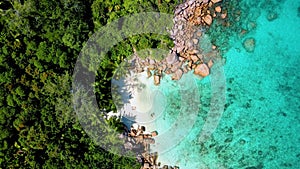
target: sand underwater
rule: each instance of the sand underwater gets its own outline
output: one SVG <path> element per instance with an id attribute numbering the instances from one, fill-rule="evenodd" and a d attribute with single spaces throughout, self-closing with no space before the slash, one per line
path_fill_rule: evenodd
<path id="1" fill-rule="evenodd" d="M 158 161 L 171 165 L 176 165 L 183 169 L 196 169 L 200 168 L 221 169 L 263 169 L 296 169 L 300 168 L 300 61 L 300 0 L 259 1 L 243 0 L 240 7 L 255 25 L 248 29 L 248 33 L 240 37 L 232 37 L 227 45 L 228 49 L 224 54 L 226 62 L 218 68 L 222 77 L 211 75 L 201 80 L 190 73 L 184 75 L 180 82 L 174 82 L 167 77 L 164 78 L 159 86 L 149 85 L 148 90 L 158 91 L 159 95 L 153 94 L 149 99 L 153 99 L 152 110 L 154 120 L 149 122 L 148 128 L 157 130 L 161 138 L 157 138 L 157 144 L 152 147 L 153 151 L 160 150 Z M 189 95 L 198 96 L 200 103 L 196 116 L 191 119 L 187 118 L 190 109 L 194 109 L 185 97 Z M 253 38 L 255 42 L 255 47 L 249 51 L 244 50 L 243 43 L 248 38 Z M 209 116 L 217 119 L 208 125 L 212 133 L 202 138 Z M 214 104 L 219 104 L 223 111 L 218 113 Z M 189 92 L 194 84 L 197 88 L 197 92 Z M 220 99 L 218 103 L 212 103 L 219 93 Z M 215 84 L 222 85 L 223 89 L 216 90 Z M 248 24 L 250 20 L 243 20 L 241 24 Z M 161 107 L 162 103 L 165 109 L 155 108 L 157 104 Z M 161 146 L 167 146 L 163 151 Z M 180 113 L 186 112 L 185 117 Z M 188 129 L 181 131 L 184 126 Z M 220 92 L 224 92 L 224 99 Z"/>

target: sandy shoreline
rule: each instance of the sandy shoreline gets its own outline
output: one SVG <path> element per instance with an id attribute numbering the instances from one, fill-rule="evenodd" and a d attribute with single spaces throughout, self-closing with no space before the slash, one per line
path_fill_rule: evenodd
<path id="1" fill-rule="evenodd" d="M 121 96 L 123 104 L 122 108 L 118 110 L 118 114 L 122 115 L 122 119 L 127 118 L 124 122 L 128 127 L 132 124 L 129 124 L 135 122 L 143 124 L 147 124 L 147 130 L 155 130 L 154 126 L 149 123 L 154 120 L 155 120 L 155 116 L 153 116 L 152 112 L 154 108 L 153 103 L 154 98 L 158 97 L 160 94 L 154 91 L 159 87 L 153 86 L 153 79 L 147 77 L 146 72 L 136 74 L 132 72 L 127 77 L 123 77 L 119 80 L 113 79 L 111 84 L 118 86 L 118 92 Z"/>
<path id="2" fill-rule="evenodd" d="M 120 78 L 119 80 L 113 79 L 111 84 L 118 86 L 118 93 L 122 96 L 122 100 L 124 104 L 122 108 L 118 110 L 117 115 L 120 115 L 123 123 L 129 128 L 133 123 L 137 123 L 146 127 L 146 132 L 158 131 L 158 136 L 154 137 L 155 141 L 159 144 L 162 140 L 158 138 L 161 132 L 161 128 L 167 128 L 167 126 L 163 126 L 161 119 L 162 118 L 160 113 L 163 113 L 167 103 L 165 97 L 159 90 L 160 86 L 155 86 L 154 83 L 153 78 L 148 78 L 146 72 L 135 74 L 132 71 L 128 76 Z M 150 153 L 158 152 L 158 161 L 162 164 L 172 164 L 172 161 L 163 161 L 160 152 L 163 151 L 159 145 L 157 148 L 151 148 L 151 144 L 150 149 Z"/>
<path id="3" fill-rule="evenodd" d="M 133 123 L 137 123 L 146 127 L 146 132 L 158 131 L 158 135 L 154 137 L 155 141 L 155 144 L 150 145 L 150 153 L 158 152 L 158 161 L 163 165 L 180 165 L 173 161 L 174 156 L 170 157 L 169 151 L 173 149 L 176 145 L 180 143 L 192 126 L 193 120 L 195 118 L 189 110 L 182 111 L 181 109 L 175 110 L 179 112 L 175 119 L 170 119 L 168 114 L 170 111 L 164 110 L 175 102 L 170 102 L 170 97 L 175 97 L 168 94 L 172 93 L 182 95 L 174 101 L 176 102 L 180 101 L 181 97 L 190 97 L 195 101 L 191 95 L 197 96 L 197 90 L 192 83 L 194 76 L 192 72 L 184 75 L 181 80 L 177 81 L 172 80 L 170 76 L 165 76 L 162 82 L 159 86 L 154 85 L 153 78 L 148 78 L 146 72 L 136 74 L 132 73 L 126 77 L 121 78 L 120 80 L 113 80 L 112 84 L 118 86 L 119 91 L 117 92 L 122 95 L 124 105 L 118 111 L 118 113 L 121 117 L 123 123 L 129 128 Z M 189 107 L 184 104 L 193 103 L 185 99 L 182 106 Z M 179 92 L 183 90 L 185 94 Z M 189 114 L 189 117 L 185 114 Z M 179 157 L 174 158 L 178 159 Z"/>

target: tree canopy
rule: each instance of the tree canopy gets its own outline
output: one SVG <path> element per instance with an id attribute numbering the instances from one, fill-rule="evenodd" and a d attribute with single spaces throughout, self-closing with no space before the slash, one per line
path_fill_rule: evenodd
<path id="1" fill-rule="evenodd" d="M 93 142 L 82 128 L 71 105 L 71 86 L 73 69 L 77 58 L 82 48 L 91 35 L 106 24 L 123 16 L 139 12 L 152 11 L 171 13 L 177 2 L 170 0 L 163 1 L 147 0 L 134 1 L 130 0 L 84 0 L 27 0 L 13 1 L 7 0 L 0 3 L 0 27 L 1 31 L 0 42 L 0 142 L 0 168 L 135 168 L 139 168 L 139 164 L 133 159 L 123 157 L 107 152 Z M 97 99 L 101 100 L 98 104 L 100 109 L 115 110 L 115 106 L 112 100 L 110 90 L 110 80 L 119 64 L 127 57 L 133 53 L 133 46 L 139 50 L 158 47 L 167 48 L 171 41 L 167 37 L 147 34 L 131 37 L 118 44 L 106 55 L 104 60 L 99 66 L 95 86 Z M 108 124 L 118 127 L 120 120 L 114 119 Z"/>

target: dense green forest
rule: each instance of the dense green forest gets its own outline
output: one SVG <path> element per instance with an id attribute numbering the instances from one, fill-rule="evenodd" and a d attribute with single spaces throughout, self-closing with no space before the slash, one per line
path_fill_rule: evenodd
<path id="1" fill-rule="evenodd" d="M 0 168 L 114 168 L 139 168 L 139 164 L 135 160 L 115 155 L 105 151 L 91 140 L 81 126 L 72 107 L 71 92 L 72 75 L 76 60 L 83 46 L 92 34 L 108 23 L 122 16 L 135 13 L 152 11 L 168 13 L 172 13 L 175 6 L 180 1 L 174 0 L 54 0 L 8 0 L 0 2 L 0 27 L 1 31 L 0 42 L 0 151 Z M 99 66 L 98 74 L 95 85 L 97 98 L 101 98 L 98 104 L 101 109 L 115 110 L 115 106 L 112 101 L 110 90 L 110 80 L 115 70 L 124 58 L 132 54 L 133 47 L 139 50 L 142 49 L 159 47 L 164 48 L 171 43 L 170 39 L 156 35 L 147 34 L 131 37 L 116 45 L 105 57 L 105 62 Z M 119 120 L 114 120 L 109 124 L 118 126 Z"/>

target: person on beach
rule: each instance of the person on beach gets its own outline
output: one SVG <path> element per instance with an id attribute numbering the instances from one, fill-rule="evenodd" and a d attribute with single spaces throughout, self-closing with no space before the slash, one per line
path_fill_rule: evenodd
<path id="1" fill-rule="evenodd" d="M 129 135 L 135 137 L 133 136 L 137 136 L 137 134 L 139 126 L 139 125 L 135 123 L 131 125 L 130 131 Z"/>
<path id="2" fill-rule="evenodd" d="M 133 129 L 132 128 L 129 134 L 129 136 L 135 137 L 136 135 L 137 137 L 137 130 Z"/>

